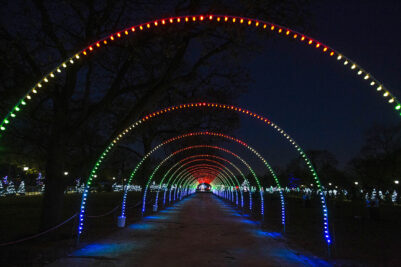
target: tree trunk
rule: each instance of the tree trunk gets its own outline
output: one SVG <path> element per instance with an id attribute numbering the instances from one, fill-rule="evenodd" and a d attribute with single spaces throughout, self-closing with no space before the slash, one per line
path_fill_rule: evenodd
<path id="1" fill-rule="evenodd" d="M 45 230 L 54 226 L 60 223 L 62 219 L 64 198 L 64 192 L 67 185 L 67 178 L 64 176 L 65 168 L 66 137 L 64 133 L 64 124 L 66 121 L 66 109 L 64 105 L 59 105 L 55 104 L 56 107 L 55 112 L 54 121 L 52 126 L 52 130 L 47 149 L 46 171 L 45 182 L 45 189 L 42 207 L 41 230 Z"/>
<path id="2" fill-rule="evenodd" d="M 64 195 L 65 185 L 63 177 L 61 177 L 62 170 L 57 162 L 53 161 L 54 164 L 51 167 L 51 162 L 49 162 L 46 171 L 46 183 L 43 201 L 42 210 L 41 226 L 41 230 L 45 230 L 54 226 L 61 222 L 62 218 L 63 205 L 64 201 Z"/>

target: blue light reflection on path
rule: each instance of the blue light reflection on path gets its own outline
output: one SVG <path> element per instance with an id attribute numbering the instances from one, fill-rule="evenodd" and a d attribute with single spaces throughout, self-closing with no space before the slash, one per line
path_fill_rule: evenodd
<path id="1" fill-rule="evenodd" d="M 177 266 L 177 262 L 184 254 L 186 260 L 185 265 L 210 266 L 210 262 L 214 266 L 228 265 L 255 266 L 332 266 L 327 262 L 307 254 L 293 251 L 287 247 L 281 233 L 262 231 L 258 222 L 253 221 L 248 217 L 243 216 L 230 205 L 218 198 L 209 194 L 200 194 L 185 199 L 161 211 L 145 217 L 140 221 L 130 225 L 95 243 L 87 244 L 72 253 L 69 258 L 64 258 L 55 262 L 51 266 L 99 266 L 99 262 L 103 266 Z"/>

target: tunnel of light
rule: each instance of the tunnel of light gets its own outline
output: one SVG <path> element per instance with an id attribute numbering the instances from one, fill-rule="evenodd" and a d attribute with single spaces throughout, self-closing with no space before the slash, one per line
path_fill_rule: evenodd
<path id="1" fill-rule="evenodd" d="M 214 149 L 222 151 L 230 154 L 240 160 L 247 167 L 254 178 L 260 190 L 261 188 L 260 183 L 258 178 L 256 174 L 246 161 L 244 160 L 236 154 L 224 148 L 218 146 L 204 145 L 193 145 L 195 146 L 191 146 L 180 149 L 172 153 L 166 157 L 157 165 L 149 178 L 144 190 L 142 212 L 144 212 L 146 203 L 146 199 L 148 188 L 155 174 L 161 166 L 171 158 L 176 155 L 182 152 L 194 149 L 205 148 Z M 123 205 L 123 209 L 125 209 L 126 197 L 127 195 L 125 191 L 124 194 Z M 129 181 L 128 184 L 130 183 L 130 180 L 134 177 L 132 176 Z M 261 206 L 263 207 L 263 200 L 262 198 L 262 202 Z M 124 211 L 122 214 L 124 215 Z"/>
<path id="2" fill-rule="evenodd" d="M 145 31 L 157 27 L 164 27 L 182 22 L 190 24 L 199 23 L 215 23 L 212 25 L 218 25 L 224 23 L 234 25 L 245 25 L 248 27 L 253 27 L 268 32 L 273 32 L 290 39 L 314 48 L 318 51 L 333 58 L 352 71 L 370 86 L 376 89 L 377 92 L 384 97 L 397 113 L 401 115 L 401 105 L 398 99 L 387 88 L 370 73 L 348 57 L 325 44 L 304 34 L 280 25 L 260 20 L 236 16 L 218 15 L 209 14 L 207 15 L 192 15 L 159 19 L 127 28 L 112 34 L 95 42 L 68 58 L 41 78 L 14 106 L 3 119 L 0 125 L 0 132 L 5 132 L 7 127 L 20 111 L 36 96 L 38 92 L 44 90 L 51 81 L 59 76 L 63 72 L 77 62 L 115 41 L 124 37 L 129 36 L 136 32 Z M 328 231 L 327 208 L 325 202 L 324 196 L 321 196 L 323 206 L 324 218 L 324 234 L 327 244 L 331 242 Z M 317 181 L 319 190 L 321 185 Z M 313 173 L 313 168 L 308 164 Z M 79 215 L 83 218 L 83 212 Z M 81 206 L 82 212 L 85 208 Z M 86 201 L 86 194 L 83 199 Z M 314 175 L 316 181 L 318 177 Z"/>
<path id="3" fill-rule="evenodd" d="M 243 146 L 249 150 L 259 158 L 268 169 L 274 180 L 279 190 L 281 205 L 281 223 L 285 226 L 285 202 L 283 193 L 281 189 L 281 186 L 275 173 L 272 168 L 266 160 L 253 148 L 246 143 L 236 138 L 220 133 L 211 132 L 205 131 L 207 132 L 199 132 L 189 133 L 174 137 L 167 140 L 163 142 L 160 146 L 156 146 L 156 150 L 152 150 L 143 157 L 143 160 L 140 161 L 131 174 L 127 184 L 130 184 L 137 171 L 146 159 L 152 154 L 163 146 L 171 142 L 181 140 L 179 139 L 198 136 L 212 136 L 224 138 L 235 142 Z M 125 199 L 127 192 L 124 193 L 124 198 L 122 208 L 123 206 L 123 211 L 121 216 L 125 216 L 124 211 L 125 203 Z M 259 188 L 261 188 L 259 181 L 257 181 Z"/>
<path id="4" fill-rule="evenodd" d="M 181 160 L 176 163 L 167 171 L 165 173 L 162 178 L 160 182 L 159 189 L 159 191 L 164 181 L 169 174 L 176 166 L 180 164 L 184 161 L 193 159 L 194 158 L 212 158 L 217 160 L 217 159 L 229 164 L 238 172 L 243 179 L 249 183 L 249 182 L 246 177 L 238 167 L 233 163 L 225 158 L 214 155 L 208 154 L 195 154 L 197 155 L 189 156 Z M 171 175 L 167 182 L 167 185 L 169 185 L 171 180 L 180 169 L 178 167 Z M 242 195 L 242 191 L 240 191 L 241 197 L 241 207 L 244 207 L 243 197 Z"/>
<path id="5" fill-rule="evenodd" d="M 291 136 L 287 134 L 284 130 L 267 118 L 245 109 L 236 106 L 216 103 L 201 102 L 199 103 L 193 103 L 177 105 L 162 109 L 144 116 L 140 119 L 129 126 L 114 138 L 99 157 L 92 170 L 87 181 L 86 186 L 83 193 L 79 218 L 78 232 L 79 236 L 82 233 L 85 210 L 85 206 L 87 201 L 87 196 L 93 179 L 97 176 L 96 174 L 101 164 L 105 158 L 118 142 L 120 142 L 125 135 L 143 123 L 170 112 L 180 111 L 188 109 L 193 109 L 204 108 L 230 111 L 246 115 L 261 122 L 266 126 L 270 126 L 274 130 L 295 148 L 298 154 L 299 154 L 306 164 L 313 177 L 313 181 L 317 187 L 320 198 L 320 202 L 322 211 L 324 239 L 329 246 L 332 242 L 330 236 L 329 229 L 328 212 L 325 197 L 317 174 L 310 160 L 302 149 Z M 154 147 L 151 151 L 158 149 L 161 145 Z M 145 156 L 142 160 L 146 160 Z"/>

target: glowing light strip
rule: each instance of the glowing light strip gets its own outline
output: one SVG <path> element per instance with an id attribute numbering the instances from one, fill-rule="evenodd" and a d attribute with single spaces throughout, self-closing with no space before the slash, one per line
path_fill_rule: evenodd
<path id="1" fill-rule="evenodd" d="M 207 167 L 203 166 L 203 167 L 194 168 L 193 170 L 196 172 L 199 171 L 209 175 L 214 176 L 214 179 L 222 178 L 219 180 L 224 181 L 226 181 L 226 186 L 231 187 L 230 183 L 233 181 L 230 181 L 231 178 L 221 173 L 217 170 L 212 167 Z M 193 173 L 187 173 L 184 169 L 177 177 L 177 184 L 181 186 L 181 185 L 185 186 L 186 182 L 187 180 L 188 182 L 188 177 L 193 177 Z M 195 177 L 194 179 L 199 179 Z"/>
<path id="2" fill-rule="evenodd" d="M 265 199 L 261 198 L 261 215 L 264 215 L 264 200 Z M 249 209 L 252 210 L 252 196 L 250 193 L 249 198 L 250 198 L 249 203 Z M 243 194 L 241 191 L 241 204 L 242 208 L 244 206 L 243 201 Z M 237 179 L 237 181 L 239 188 L 241 187 L 240 183 L 238 181 Z M 248 170 L 251 172 L 254 170 L 250 169 Z M 260 192 L 262 192 L 262 190 L 260 187 Z M 248 180 L 249 186 L 250 184 Z"/>
<path id="3" fill-rule="evenodd" d="M 198 180 L 199 178 L 195 176 L 195 172 L 201 171 L 205 174 L 207 174 L 215 177 L 212 179 L 215 179 L 221 175 L 221 176 L 227 183 L 227 185 L 232 184 L 234 184 L 233 179 L 226 174 L 223 174 L 216 169 L 212 169 L 210 164 L 209 167 L 196 165 L 197 166 L 193 166 L 193 168 L 189 169 L 188 168 L 180 171 L 174 179 L 175 180 L 171 183 L 174 184 L 178 184 L 189 177 L 189 176 L 193 177 Z"/>
<path id="4" fill-rule="evenodd" d="M 181 185 L 184 181 L 184 186 L 185 184 L 185 180 L 186 182 L 188 177 L 192 177 L 193 178 L 188 178 L 191 179 L 196 180 L 198 179 L 192 176 L 192 174 L 190 173 L 186 173 L 184 169 L 180 174 L 180 181 L 175 185 L 176 187 L 174 188 L 178 188 L 182 186 Z M 226 185 L 227 187 L 229 183 L 226 177 L 219 175 L 214 178 L 215 180 L 219 180 L 221 183 Z M 175 190 L 174 195 L 174 201 L 177 193 Z M 169 201 L 171 201 L 171 196 L 170 194 Z M 170 191 L 171 193 L 171 188 Z"/>
<path id="5" fill-rule="evenodd" d="M 221 160 L 225 160 L 226 159 L 217 156 L 206 154 L 203 154 L 199 155 L 195 155 L 187 157 L 182 160 L 171 167 L 166 173 L 163 177 L 159 186 L 160 189 L 161 185 L 171 169 L 172 169 L 179 164 L 189 159 L 202 157 L 207 158 L 209 157 L 218 158 Z M 167 187 L 170 183 L 170 180 L 176 175 L 174 174 L 180 170 L 180 168 L 181 168 L 185 166 L 186 165 L 182 165 L 172 174 L 167 183 Z M 236 178 L 237 184 L 240 184 L 233 173 L 226 167 L 227 171 L 229 171 L 231 175 L 232 176 Z M 202 160 L 206 161 L 206 160 L 210 161 L 212 160 L 206 159 L 196 159 L 195 161 Z M 247 181 L 247 180 L 241 171 L 240 174 L 242 174 L 245 180 Z M 230 162 L 233 166 L 237 167 L 234 164 L 227 160 L 227 162 Z M 194 161 L 192 161 L 191 161 L 187 163 L 190 163 Z M 219 161 L 213 161 L 217 163 Z M 224 165 L 220 163 L 223 167 Z"/>
<path id="6" fill-rule="evenodd" d="M 191 15 L 158 19 L 124 29 L 99 40 L 91 44 L 67 59 L 44 76 L 22 97 L 6 116 L 0 124 L 0 132 L 6 130 L 6 126 L 27 103 L 52 80 L 59 76 L 61 73 L 81 59 L 118 40 L 137 32 L 144 31 L 159 27 L 164 27 L 171 24 L 178 24 L 182 21 L 188 23 L 200 23 L 208 21 L 212 22 L 236 24 L 240 25 L 242 24 L 254 27 L 267 32 L 273 32 L 293 40 L 297 40 L 307 46 L 314 47 L 324 54 L 337 59 L 337 61 L 354 72 L 371 86 L 375 88 L 393 107 L 397 112 L 401 111 L 401 104 L 394 94 L 379 81 L 370 73 L 355 62 L 338 51 L 327 45 L 302 33 L 295 31 L 284 26 L 261 20 L 237 16 L 219 15 L 210 14 L 208 15 Z"/>
<path id="7" fill-rule="evenodd" d="M 191 135 L 187 134 L 189 135 L 184 135 L 172 138 L 165 141 L 159 145 L 154 148 L 145 155 L 132 172 L 128 180 L 127 185 L 129 185 L 137 172 L 145 160 L 156 151 L 166 144 L 167 144 L 174 141 L 179 140 L 182 138 L 190 136 L 194 136 L 195 135 Z M 247 163 L 241 158 L 237 155 L 231 152 L 227 152 L 228 150 L 224 152 L 226 152 L 233 155 L 234 156 L 241 160 L 248 168 L 251 172 L 260 190 L 261 190 L 261 188 L 259 180 L 258 180 L 256 175 Z M 123 200 L 122 205 L 122 214 L 121 216 L 125 217 L 125 210 L 127 194 L 127 190 L 124 190 Z M 238 142 L 239 140 L 236 142 L 243 145 L 243 142 Z M 250 204 L 251 206 L 251 202 L 250 200 Z M 85 195 L 85 190 L 84 193 Z"/>
<path id="8" fill-rule="evenodd" d="M 238 185 L 240 185 L 239 181 L 238 181 L 233 173 L 224 165 L 217 161 L 205 158 L 190 160 L 190 161 L 183 164 L 182 162 L 188 159 L 188 157 L 175 164 L 165 173 L 168 174 L 170 170 L 176 166 L 177 164 L 181 164 L 183 165 L 180 166 L 176 171 L 177 171 L 189 164 L 196 162 L 202 161 L 202 162 L 206 161 L 208 162 L 212 162 L 218 165 L 223 168 L 224 168 L 226 173 L 230 173 L 230 176 L 234 178 L 237 182 Z M 171 177 L 175 177 L 173 173 Z M 166 174 L 162 177 L 165 178 Z M 168 187 L 169 183 L 169 181 L 167 184 Z M 160 190 L 161 186 L 161 184 L 159 187 Z"/>
<path id="9" fill-rule="evenodd" d="M 190 149 L 199 148 L 210 148 L 219 150 L 230 154 L 234 156 L 238 159 L 245 165 L 246 165 L 249 170 L 254 177 L 256 182 L 257 183 L 259 188 L 261 188 L 260 183 L 258 179 L 256 174 L 246 161 L 245 161 L 240 157 L 234 153 L 229 150 L 217 146 L 203 145 L 199 145 L 195 146 L 192 146 L 184 148 L 174 152 L 164 159 L 154 170 L 154 171 L 149 179 L 144 191 L 143 202 L 142 213 L 144 212 L 145 208 L 146 199 L 147 191 L 150 181 L 152 180 L 154 175 L 160 167 L 161 166 L 169 159 L 175 155 L 182 152 Z M 123 204 L 123 209 L 125 209 L 126 198 L 126 194 L 124 195 Z M 133 177 L 134 176 L 131 176 L 127 183 L 128 185 Z M 135 168 L 134 172 L 136 172 L 137 168 Z M 262 207 L 263 205 L 263 198 L 262 200 Z M 122 213 L 125 214 L 125 212 Z"/>
<path id="10" fill-rule="evenodd" d="M 177 139 L 186 138 L 184 137 L 201 136 L 212 136 L 225 138 L 227 139 L 235 142 L 242 145 L 248 149 L 256 155 L 263 163 L 268 169 L 268 170 L 274 179 L 275 183 L 279 190 L 281 206 L 281 222 L 284 228 L 285 222 L 285 201 L 281 186 L 277 177 L 277 176 L 272 168 L 265 158 L 260 155 L 256 150 L 243 141 L 234 137 L 220 133 L 205 131 L 207 132 L 197 132 L 185 134 L 175 137 Z M 263 205 L 261 209 L 264 209 Z M 264 211 L 261 213 L 264 214 Z"/>
<path id="11" fill-rule="evenodd" d="M 230 164 L 243 178 L 246 181 L 250 184 L 246 177 L 236 165 L 230 161 L 224 158 L 218 156 L 207 154 L 200 154 L 196 155 L 187 157 L 173 165 L 164 175 L 159 185 L 159 191 L 165 179 L 172 169 L 174 169 L 177 165 L 186 160 L 189 159 L 197 158 L 202 157 L 218 159 Z M 245 206 L 244 205 L 242 192 L 240 189 L 241 201 L 241 207 Z M 167 183 L 167 187 L 168 187 L 171 177 L 170 177 Z M 174 176 L 177 171 L 177 170 L 171 175 Z M 236 177 L 234 174 L 232 175 L 235 177 Z"/>
<path id="12" fill-rule="evenodd" d="M 222 169 L 210 164 L 202 164 L 198 165 L 195 165 L 185 169 L 180 172 L 175 179 L 177 182 L 182 181 L 186 179 L 186 173 L 192 175 L 195 179 L 199 180 L 201 178 L 196 176 L 201 174 L 203 175 L 207 174 L 211 176 L 215 176 L 212 178 L 214 179 L 220 175 L 223 177 L 226 177 L 231 185 L 235 186 L 235 184 L 233 181 L 232 177 L 230 176 L 225 172 L 221 173 Z"/>
<path id="13" fill-rule="evenodd" d="M 261 121 L 265 126 L 269 126 L 278 133 L 293 146 L 307 165 L 313 177 L 313 181 L 317 187 L 320 197 L 323 216 L 323 227 L 324 237 L 328 245 L 332 243 L 329 232 L 328 214 L 326 202 L 320 182 L 316 172 L 310 160 L 302 149 L 291 136 L 282 129 L 276 124 L 266 118 L 248 110 L 231 105 L 203 102 L 198 103 L 193 103 L 177 105 L 162 109 L 158 111 L 148 114 L 132 124 L 123 131 L 110 143 L 99 157 L 88 178 L 86 188 L 84 189 L 81 206 L 81 210 L 79 218 L 78 233 L 80 235 L 83 229 L 83 223 L 85 211 L 86 200 L 92 181 L 96 176 L 96 173 L 100 166 L 106 156 L 122 138 L 136 127 L 147 121 L 173 111 L 180 111 L 186 109 L 207 108 L 223 110 L 240 113 Z M 160 145 L 151 150 L 157 150 L 162 145 Z M 143 160 L 147 159 L 144 156 Z"/>
<path id="14" fill-rule="evenodd" d="M 169 184 L 172 177 L 174 177 L 175 173 L 180 169 L 177 169 L 172 175 L 167 183 L 168 184 Z M 243 196 L 241 191 L 240 190 L 241 196 L 241 205 L 243 208 Z M 237 180 L 235 176 L 234 175 L 235 181 L 236 179 L 238 185 L 240 186 L 240 184 L 238 180 Z M 237 203 L 238 205 L 238 196 L 236 191 Z M 263 204 L 263 199 L 261 202 L 262 206 Z M 189 157 L 187 158 L 192 158 L 193 156 Z M 232 181 L 232 182 L 234 185 L 236 184 Z M 251 209 L 251 205 L 250 203 L 250 207 Z M 174 184 L 174 182 L 171 183 Z M 251 199 L 250 202 L 251 204 Z M 182 165 L 181 167 L 183 167 Z M 146 202 L 145 200 L 144 202 Z M 246 178 L 245 179 L 246 181 Z M 160 189 L 160 186 L 159 187 Z"/>

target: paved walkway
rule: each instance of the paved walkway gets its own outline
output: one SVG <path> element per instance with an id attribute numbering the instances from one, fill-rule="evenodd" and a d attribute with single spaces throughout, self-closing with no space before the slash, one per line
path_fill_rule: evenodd
<path id="1" fill-rule="evenodd" d="M 303 255 L 287 248 L 280 233 L 263 232 L 258 225 L 237 213 L 233 208 L 212 194 L 204 193 L 198 193 L 152 216 L 145 217 L 143 221 L 131 225 L 96 243 L 89 244 L 78 250 L 68 257 L 55 262 L 50 266 L 94 266 L 99 267 L 108 266 L 245 266 L 329 266 L 328 262 L 312 257 Z"/>

